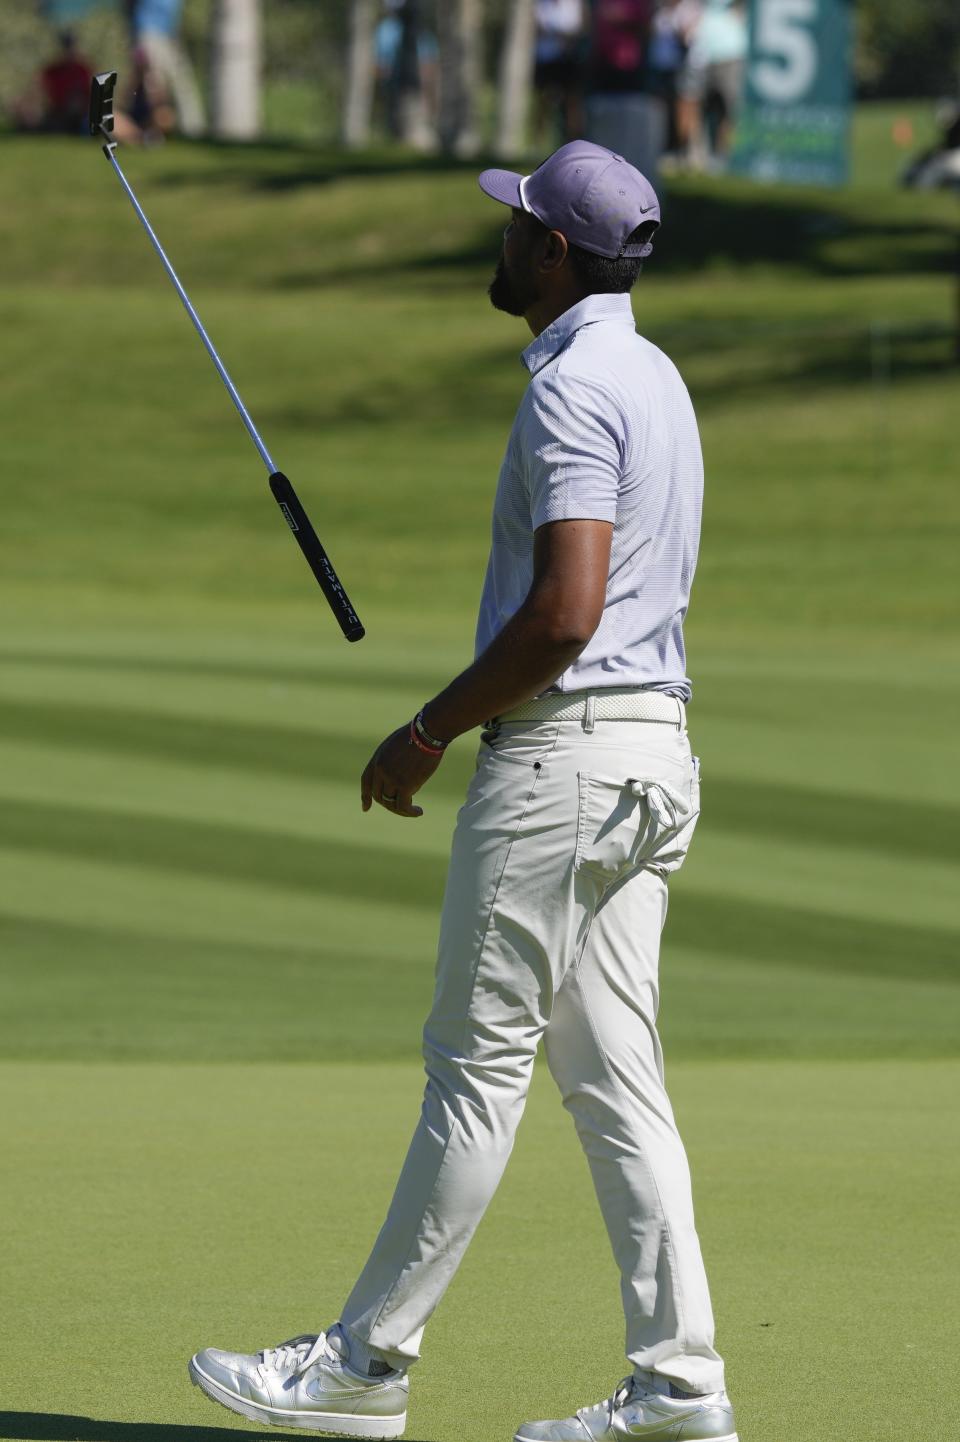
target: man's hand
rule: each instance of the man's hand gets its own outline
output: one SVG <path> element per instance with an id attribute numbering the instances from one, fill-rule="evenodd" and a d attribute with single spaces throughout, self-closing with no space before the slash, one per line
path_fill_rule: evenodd
<path id="1" fill-rule="evenodd" d="M 409 723 L 391 734 L 377 749 L 365 768 L 361 780 L 361 804 L 365 813 L 375 801 L 398 816 L 417 817 L 423 815 L 422 808 L 412 805 L 412 796 L 430 779 L 442 760 L 442 755 L 431 756 L 421 750 L 411 741 Z"/>
<path id="2" fill-rule="evenodd" d="M 526 598 L 483 653 L 438 695 L 426 703 L 421 715 L 426 734 L 451 740 L 494 716 L 500 715 L 546 689 L 578 657 L 596 630 L 603 612 L 609 568 L 613 523 L 606 521 L 571 519 L 545 523 L 534 532 L 533 580 Z M 400 816 L 422 816 L 422 809 L 412 805 L 412 798 L 436 770 L 442 757 L 423 752 L 411 739 L 409 727 L 402 727 L 381 744 L 363 772 L 361 791 L 363 811 L 368 811 L 374 801 Z"/>

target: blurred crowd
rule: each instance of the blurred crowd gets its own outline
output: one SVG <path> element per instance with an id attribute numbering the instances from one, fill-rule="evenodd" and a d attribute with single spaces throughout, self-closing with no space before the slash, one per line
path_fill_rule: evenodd
<path id="1" fill-rule="evenodd" d="M 743 0 L 534 0 L 536 35 L 531 61 L 534 96 L 533 139 L 540 150 L 580 134 L 620 150 L 642 166 L 654 171 L 661 157 L 678 167 L 721 168 L 727 154 L 739 101 L 748 38 Z M 206 124 L 200 90 L 180 36 L 182 0 L 123 0 L 129 39 L 129 62 L 121 68 L 116 127 L 119 139 L 153 141 L 173 131 L 190 136 L 201 134 Z M 387 132 L 428 149 L 436 132 L 439 101 L 438 40 L 430 25 L 431 7 L 420 0 L 381 0 L 374 41 L 374 60 L 382 124 Z M 13 121 L 18 129 L 75 133 L 84 129 L 93 60 L 82 54 L 72 31 L 62 30 L 55 50 L 13 106 Z"/>
<path id="2" fill-rule="evenodd" d="M 190 136 L 202 134 L 206 126 L 203 104 L 194 71 L 180 37 L 182 0 L 123 0 L 129 43 L 129 61 L 123 69 L 116 97 L 115 128 L 118 138 L 128 143 L 157 141 L 173 131 Z M 55 51 L 40 68 L 12 107 L 12 119 L 16 129 L 66 134 L 83 133 L 86 128 L 91 79 L 98 66 L 80 51 L 74 31 L 63 29 L 57 34 Z"/>
<path id="3" fill-rule="evenodd" d="M 619 150 L 654 170 L 660 164 L 697 169 L 720 169 L 725 163 L 740 101 L 749 38 L 743 0 L 592 0 L 536 0 L 535 86 L 539 134 L 558 122 L 563 140 L 581 133 Z"/>
<path id="4" fill-rule="evenodd" d="M 536 35 L 533 58 L 534 138 L 539 150 L 583 134 L 624 154 L 643 168 L 655 170 L 661 160 L 676 168 L 719 169 L 725 165 L 740 99 L 748 40 L 744 0 L 535 0 Z M 378 74 L 385 97 L 388 128 L 410 140 L 409 126 L 404 127 L 395 97 L 415 94 L 424 111 L 424 136 L 429 135 L 436 99 L 437 40 L 421 17 L 427 12 L 418 0 L 388 0 L 377 33 Z"/>
<path id="5" fill-rule="evenodd" d="M 746 0 L 532 0 L 534 31 L 532 50 L 524 44 L 520 73 L 533 96 L 527 139 L 531 150 L 542 155 L 570 138 L 583 136 L 625 155 L 647 174 L 673 170 L 722 171 L 728 162 L 742 96 L 749 43 Z M 364 144 L 379 130 L 424 151 L 439 147 L 471 155 L 484 144 L 480 128 L 473 128 L 468 149 L 448 146 L 442 110 L 444 56 L 458 55 L 458 41 L 443 40 L 443 27 L 451 22 L 445 0 L 376 0 L 366 44 L 376 123 L 358 142 Z M 152 144 L 171 133 L 200 136 L 208 129 L 204 101 L 182 36 L 183 0 L 114 0 L 126 23 L 128 55 L 120 61 L 115 114 L 118 139 Z M 50 24 L 57 14 L 83 15 L 107 0 L 73 0 L 69 6 L 33 0 L 49 23 L 50 53 L 8 108 L 15 129 L 73 134 L 85 132 L 91 76 L 104 63 L 83 53 L 74 32 Z M 946 101 L 937 118 L 938 140 L 910 161 L 900 176 L 909 186 L 960 188 L 960 106 Z M 496 56 L 476 61 L 475 84 L 494 79 Z M 895 128 L 894 143 L 908 150 L 914 142 Z M 509 143 L 515 149 L 523 145 L 522 125 Z M 255 120 L 246 134 L 257 134 Z"/>

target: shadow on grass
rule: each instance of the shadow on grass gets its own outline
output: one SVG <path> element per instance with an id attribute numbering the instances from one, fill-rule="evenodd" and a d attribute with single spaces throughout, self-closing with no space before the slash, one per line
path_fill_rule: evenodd
<path id="1" fill-rule="evenodd" d="M 894 191 L 881 209 L 874 195 L 848 191 L 832 193 L 756 186 L 740 181 L 698 183 L 687 181 L 665 191 L 659 266 L 665 273 L 685 273 L 725 262 L 734 265 L 771 261 L 826 276 L 894 274 L 952 270 L 956 246 L 955 215 L 939 205 L 904 207 L 903 197 Z"/>
<path id="2" fill-rule="evenodd" d="M 160 155 L 165 164 L 192 156 L 215 155 L 219 166 L 211 179 L 232 179 L 227 165 L 231 160 L 255 182 L 258 161 L 284 159 L 301 168 L 290 171 L 292 179 L 319 185 L 342 177 L 391 175 L 408 173 L 457 172 L 472 175 L 487 165 L 504 164 L 492 157 L 463 159 L 438 153 L 426 154 L 389 144 L 377 145 L 358 151 L 294 137 L 265 136 L 252 141 L 177 136 L 166 140 Z M 95 153 L 101 142 L 82 134 L 76 136 L 5 129 L 0 123 L 0 144 L 7 146 L 44 146 L 59 148 L 69 144 Z M 199 173 L 187 168 L 181 173 L 171 168 L 167 173 L 168 183 L 194 183 Z M 141 147 L 127 145 L 122 147 L 127 154 L 141 154 Z M 285 177 L 273 177 L 282 186 Z"/>
<path id="3" fill-rule="evenodd" d="M 699 335 L 692 327 L 661 325 L 648 337 L 668 352 L 686 378 L 695 403 L 702 413 L 711 408 L 728 406 L 732 400 L 760 399 L 789 387 L 793 394 L 833 392 L 839 387 L 874 387 L 879 405 L 888 403 L 893 386 L 936 378 L 956 367 L 956 333 L 948 324 L 907 327 L 888 327 L 874 334 L 866 323 L 841 329 L 824 326 L 809 331 L 798 325 L 765 326 L 748 322 L 738 326 L 735 344 L 715 326 L 702 328 Z"/>
<path id="4" fill-rule="evenodd" d="M 664 225 L 656 252 L 656 271 L 670 276 L 726 266 L 777 264 L 824 276 L 900 275 L 904 273 L 951 273 L 955 266 L 957 239 L 955 210 L 942 204 L 942 197 L 934 195 L 930 204 L 905 203 L 903 194 L 894 191 L 881 208 L 874 194 L 851 191 L 826 192 L 757 185 L 735 179 L 699 181 L 660 182 Z M 287 168 L 258 171 L 252 166 L 217 175 L 217 179 L 247 182 L 253 190 L 276 194 L 346 179 L 380 179 L 409 173 L 475 176 L 485 163 L 481 160 L 465 163 L 434 157 L 395 160 L 372 154 L 366 160 L 332 157 Z M 461 246 L 394 260 L 392 268 L 411 277 L 452 273 L 460 277 L 488 266 L 499 252 L 502 225 L 497 207 L 491 208 L 488 224 L 478 205 L 478 228 Z M 172 172 L 163 178 L 166 185 L 189 183 L 190 177 Z M 358 265 L 350 279 L 361 279 L 371 266 Z M 292 284 L 311 284 L 311 277 L 302 274 Z"/>
<path id="5" fill-rule="evenodd" d="M 0 1439 L 16 1439 L 20 1442 L 229 1442 L 234 1442 L 242 1435 L 249 1439 L 277 1438 L 277 1429 L 270 1428 L 270 1432 L 213 1426 L 111 1421 L 66 1414 L 51 1414 L 36 1412 L 0 1412 Z"/>
<path id="6" fill-rule="evenodd" d="M 47 650 L 32 652 L 0 645 L 0 662 L 18 666 L 67 667 L 72 670 L 92 668 L 118 672 L 130 671 L 149 674 L 183 676 L 193 675 L 267 685 L 308 685 L 327 689 L 340 685 L 372 690 L 381 695 L 394 689 L 401 694 L 435 690 L 447 680 L 441 667 L 414 669 L 405 668 L 398 676 L 384 676 L 380 663 L 369 662 L 366 669 L 352 659 L 349 665 L 333 665 L 327 656 L 318 655 L 300 664 L 253 660 L 229 660 L 153 657 L 130 653 L 126 655 Z"/>
<path id="7" fill-rule="evenodd" d="M 443 893 L 445 865 L 442 855 L 403 854 L 397 847 L 300 836 L 233 825 L 166 818 L 147 812 L 118 812 L 102 808 L 7 800 L 0 812 L 0 846 L 27 856 L 55 856 L 170 875 L 180 875 L 299 893 L 315 898 L 325 895 L 362 904 L 374 901 L 421 912 L 436 911 Z M 687 887 L 669 927 L 667 943 L 761 964 L 899 978 L 906 965 L 913 979 L 957 984 L 960 940 L 956 931 L 938 924 L 890 922 L 820 910 L 816 883 L 793 904 L 753 901 Z M 898 825 L 880 816 L 880 802 L 844 826 L 840 802 L 820 819 L 819 834 L 830 835 L 829 820 L 838 818 L 837 843 L 860 842 L 869 851 L 871 821 L 880 833 Z M 769 799 L 757 791 L 739 823 L 747 835 L 780 839 L 782 826 L 791 841 L 788 808 L 779 808 L 784 820 L 772 819 L 766 802 L 793 794 L 786 788 Z M 168 946 L 161 944 L 157 955 L 131 973 L 138 986 L 149 971 L 162 978 Z M 0 938 L 9 954 L 17 943 L 0 918 Z M 810 797 L 805 809 L 808 831 L 817 811 L 816 797 Z M 956 836 L 955 818 L 941 816 L 947 838 Z M 906 848 L 902 835 L 887 840 L 890 849 Z M 290 953 L 295 967 L 302 966 L 302 951 Z M 736 801 L 736 786 L 731 783 L 726 795 Z M 803 812 L 797 834 L 803 838 Z"/>
<path id="8" fill-rule="evenodd" d="M 657 247 L 656 270 L 664 274 L 682 274 L 717 267 L 772 263 L 826 276 L 889 275 L 923 272 L 951 273 L 954 268 L 957 244 L 956 209 L 948 197 L 891 190 L 885 195 L 850 188 L 833 191 L 758 184 L 735 177 L 709 178 L 685 177 L 658 181 L 663 211 L 663 230 Z M 151 181 L 166 188 L 239 184 L 268 195 L 326 186 L 343 180 L 377 180 L 415 176 L 475 177 L 485 166 L 503 163 L 488 155 L 465 160 L 443 155 L 422 155 L 386 146 L 359 152 L 278 139 L 247 144 L 206 140 L 171 144 Z M 485 208 L 477 196 L 477 230 L 460 246 L 391 261 L 391 269 L 412 279 L 449 276 L 462 280 L 480 267 L 487 269 L 498 253 L 502 226 L 497 206 Z M 290 276 L 280 286 L 298 288 L 359 282 L 381 274 L 380 261 Z"/>
<path id="9" fill-rule="evenodd" d="M 938 275 L 946 282 L 957 265 L 957 207 L 951 197 L 849 189 L 835 192 L 755 185 L 740 179 L 679 177 L 662 184 L 663 227 L 650 268 L 651 281 L 709 277 L 703 313 L 695 323 L 659 324 L 653 338 L 682 366 L 698 406 L 728 405 L 732 399 L 756 399 L 787 386 L 829 391 L 847 384 L 888 388 L 891 382 L 924 381 L 955 366 L 956 343 L 945 289 L 943 324 L 924 333 L 872 337 L 867 320 L 780 316 L 770 299 L 730 320 L 751 302 L 738 300 L 737 286 L 751 266 L 826 279 Z M 172 191 L 233 185 L 265 199 L 344 181 L 368 182 L 377 222 L 365 211 L 355 224 L 381 231 L 385 244 L 392 233 L 391 215 L 396 206 L 408 211 L 395 186 L 377 188 L 379 182 L 418 176 L 438 182 L 430 193 L 439 218 L 456 215 L 456 225 L 431 226 L 411 235 L 400 226 L 398 253 L 366 253 L 343 237 L 304 264 L 289 264 L 281 251 L 257 282 L 266 290 L 297 293 L 394 288 L 432 298 L 469 292 L 480 304 L 501 247 L 502 207 L 484 202 L 472 179 L 485 162 L 380 150 L 355 153 L 280 141 L 254 145 L 200 143 L 171 145 L 152 166 L 149 184 Z M 516 398 L 511 383 L 518 371 L 507 330 L 502 343 L 459 360 L 452 353 L 430 373 L 419 368 L 371 390 L 367 380 L 346 395 L 339 388 L 308 410 L 272 409 L 266 419 L 289 429 L 312 430 L 322 424 L 365 426 L 381 422 L 454 423 L 465 415 L 503 422 Z M 12 151 L 19 137 L 5 137 Z"/>
<path id="10" fill-rule="evenodd" d="M 957 208 L 950 195 L 891 190 L 880 193 L 849 188 L 836 191 L 758 184 L 736 177 L 682 177 L 658 181 L 663 211 L 663 229 L 657 245 L 656 270 L 668 274 L 756 263 L 775 263 L 822 275 L 899 275 L 905 273 L 954 271 L 957 246 Z M 280 139 L 249 143 L 177 140 L 166 147 L 151 176 L 151 184 L 174 189 L 185 186 L 246 185 L 251 191 L 272 194 L 323 187 L 342 180 L 376 180 L 414 176 L 475 177 L 485 166 L 499 163 L 490 155 L 465 160 L 443 155 L 423 155 L 386 146 L 359 152 Z M 470 272 L 497 259 L 502 228 L 501 207 L 485 204 L 477 193 L 477 229 L 461 246 L 390 261 L 392 273 Z M 292 287 L 359 280 L 382 272 L 382 262 L 376 261 L 291 277 Z M 64 144 L 64 138 L 0 134 L 3 145 Z M 447 202 L 438 190 L 438 205 Z"/>

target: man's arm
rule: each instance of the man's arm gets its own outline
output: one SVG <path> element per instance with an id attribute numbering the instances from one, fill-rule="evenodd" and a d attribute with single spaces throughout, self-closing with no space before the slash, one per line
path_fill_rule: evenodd
<path id="1" fill-rule="evenodd" d="M 534 579 L 524 603 L 478 659 L 424 708 L 424 723 L 429 733 L 448 740 L 542 692 L 574 662 L 597 629 L 604 609 L 613 525 L 605 521 L 565 520 L 542 525 L 534 534 Z"/>
<path id="2" fill-rule="evenodd" d="M 448 741 L 495 715 L 502 714 L 547 688 L 579 655 L 600 624 L 605 598 L 613 527 L 611 522 L 590 520 L 562 520 L 541 525 L 534 534 L 534 578 L 523 604 L 479 658 L 424 707 L 424 725 L 431 735 Z M 431 776 L 442 758 L 427 755 L 412 744 L 405 726 L 384 741 L 364 771 L 361 788 L 364 811 L 376 800 L 398 814 L 413 816 L 423 814 L 410 798 Z"/>

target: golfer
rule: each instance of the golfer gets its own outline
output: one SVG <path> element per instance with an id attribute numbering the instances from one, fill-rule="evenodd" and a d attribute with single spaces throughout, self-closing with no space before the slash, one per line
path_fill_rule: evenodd
<path id="1" fill-rule="evenodd" d="M 529 176 L 488 169 L 480 187 L 511 212 L 489 298 L 497 309 L 525 319 L 534 337 L 521 357 L 530 378 L 510 435 L 494 503 L 491 553 L 481 601 L 475 662 L 380 745 L 362 775 L 362 798 L 407 819 L 422 814 L 413 798 L 432 776 L 452 738 L 483 725 L 477 768 L 458 818 L 441 921 L 435 996 L 423 1039 L 427 1081 L 422 1111 L 383 1229 L 334 1325 L 250 1356 L 209 1349 L 191 1359 L 191 1377 L 210 1397 L 255 1421 L 362 1437 L 399 1438 L 405 1425 L 409 1370 L 418 1357 L 423 1333 L 501 1179 L 521 1116 L 539 1043 L 584 1147 L 620 1274 L 630 1372 L 608 1398 L 563 1420 L 523 1423 L 515 1442 L 593 1442 L 630 1437 L 653 1442 L 737 1442 L 694 1221 L 688 1165 L 667 1094 L 657 1029 L 659 941 L 666 914 L 668 875 L 682 864 L 699 811 L 698 765 L 686 735 L 685 703 L 690 697 L 682 631 L 698 551 L 703 465 L 692 403 L 672 362 L 636 332 L 629 295 L 659 224 L 658 200 L 648 181 L 620 156 L 578 140 L 563 146 Z"/>

